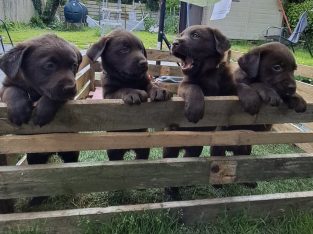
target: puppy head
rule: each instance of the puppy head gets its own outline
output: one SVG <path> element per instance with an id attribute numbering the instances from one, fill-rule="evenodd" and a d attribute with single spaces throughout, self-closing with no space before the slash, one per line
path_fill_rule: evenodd
<path id="1" fill-rule="evenodd" d="M 215 68 L 222 60 L 226 51 L 230 49 L 230 43 L 226 37 L 217 29 L 213 29 L 209 27 L 201 25 L 194 25 L 184 30 L 177 39 L 173 42 L 172 49 L 172 54 L 182 60 L 182 71 L 186 74 L 197 73 L 204 65 L 209 69 Z"/>
<path id="2" fill-rule="evenodd" d="M 23 79 L 26 83 L 28 85 L 40 94 L 48 97 L 53 100 L 60 101 L 65 101 L 74 97 L 76 93 L 75 75 L 82 60 L 82 57 L 80 53 L 76 48 L 57 36 L 48 34 L 19 44 L 0 59 L 0 67 L 10 80 L 17 82 L 19 79 Z"/>
<path id="3" fill-rule="evenodd" d="M 239 58 L 238 63 L 240 67 L 247 75 L 252 82 L 261 82 L 266 84 L 274 88 L 281 97 L 293 95 L 296 90 L 296 83 L 294 79 L 294 72 L 297 67 L 296 62 L 293 55 L 288 48 L 284 45 L 277 42 L 273 42 L 264 44 L 253 49 L 243 56 Z"/>
<path id="4" fill-rule="evenodd" d="M 93 44 L 87 52 L 87 56 L 93 61 L 95 61 L 101 56 L 103 68 L 109 75 L 114 74 L 124 81 L 129 81 L 141 79 L 144 77 L 148 69 L 147 57 L 145 49 L 141 41 L 136 37 L 132 34 L 124 30 L 118 30 L 113 31 L 108 35 L 101 38 L 97 43 Z"/>

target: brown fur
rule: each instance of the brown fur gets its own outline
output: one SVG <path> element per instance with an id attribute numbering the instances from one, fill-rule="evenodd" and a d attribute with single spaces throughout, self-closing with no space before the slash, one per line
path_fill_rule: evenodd
<path id="1" fill-rule="evenodd" d="M 294 58 L 292 54 L 286 46 L 277 42 L 272 42 L 256 47 L 238 59 L 239 68 L 235 72 L 235 78 L 238 83 L 238 95 L 243 106 L 246 111 L 252 114 L 258 113 L 262 103 L 269 104 L 273 106 L 278 106 L 282 103 L 286 103 L 289 108 L 293 109 L 297 112 L 304 112 L 306 109 L 306 103 L 304 99 L 296 93 L 296 83 L 294 79 L 294 72 L 297 66 Z"/>
<path id="2" fill-rule="evenodd" d="M 178 95 L 184 99 L 185 103 L 184 111 L 187 119 L 191 122 L 195 123 L 202 119 L 204 112 L 204 96 L 213 96 L 236 95 L 236 87 L 232 75 L 231 70 L 224 58 L 225 52 L 230 49 L 230 44 L 227 38 L 219 31 L 206 26 L 195 25 L 188 28 L 181 33 L 180 37 L 175 40 L 172 47 L 172 54 L 182 60 L 182 70 L 184 74 L 184 78 L 178 89 Z M 185 149 L 185 157 L 199 157 L 203 148 L 202 146 L 193 146 L 191 147 L 170 147 L 164 148 L 163 155 L 165 158 L 178 156 L 180 149 Z M 215 126 L 208 128 L 179 128 L 174 130 L 186 130 L 207 131 L 214 130 Z"/>
<path id="3" fill-rule="evenodd" d="M 131 105 L 146 102 L 149 98 L 153 101 L 162 101 L 169 100 L 171 96 L 170 93 L 153 85 L 147 73 L 148 67 L 146 51 L 141 41 L 132 34 L 123 30 L 114 30 L 108 35 L 102 38 L 90 48 L 87 52 L 88 57 L 93 61 L 95 61 L 101 56 L 104 73 L 102 77 L 103 97 L 105 99 L 122 99 L 127 104 Z M 122 160 L 125 153 L 128 149 L 113 149 L 107 151 L 110 160 Z M 149 149 L 134 149 L 137 159 L 147 159 L 149 155 Z M 146 131 L 146 129 L 134 130 L 137 131 Z"/>
<path id="4" fill-rule="evenodd" d="M 74 98 L 76 91 L 75 75 L 82 58 L 80 52 L 72 45 L 60 38 L 54 35 L 45 35 L 19 44 L 0 58 L 0 67 L 6 75 L 0 94 L 1 100 L 7 104 L 9 120 L 14 124 L 19 126 L 28 123 L 31 118 L 35 125 L 42 126 L 52 121 L 57 111 L 66 101 Z M 52 153 L 37 154 L 37 153 L 27 154 L 27 159 L 29 164 L 35 164 L 46 163 Z M 78 160 L 79 152 L 60 152 L 59 154 L 65 162 L 74 162 Z"/>

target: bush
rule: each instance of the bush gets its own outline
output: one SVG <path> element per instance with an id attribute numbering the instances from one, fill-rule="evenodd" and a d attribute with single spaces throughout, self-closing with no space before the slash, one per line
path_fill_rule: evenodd
<path id="1" fill-rule="evenodd" d="M 154 11 L 158 11 L 159 9 L 159 1 L 157 0 L 146 0 L 146 5 L 149 10 Z"/>
<path id="2" fill-rule="evenodd" d="M 175 34 L 178 33 L 179 17 L 180 16 L 174 15 L 168 15 L 167 17 L 166 15 L 165 22 L 165 33 Z"/>
<path id="3" fill-rule="evenodd" d="M 150 17 L 145 18 L 144 21 L 144 27 L 145 31 L 149 31 L 151 27 L 156 25 L 157 23 L 155 19 L 149 16 Z"/>
<path id="4" fill-rule="evenodd" d="M 313 44 L 313 39 L 312 41 L 313 33 L 313 12 L 311 11 L 310 11 L 313 7 L 313 0 L 306 0 L 301 3 L 290 3 L 286 4 L 286 13 L 290 24 L 292 29 L 294 29 L 298 21 L 300 16 L 304 11 L 308 11 L 308 21 L 309 25 L 307 29 L 307 39 L 311 40 L 309 42 L 312 46 Z"/>
<path id="5" fill-rule="evenodd" d="M 37 15 L 33 16 L 30 20 L 30 23 L 29 23 L 31 27 L 40 28 L 44 28 L 46 27 L 41 18 Z"/>

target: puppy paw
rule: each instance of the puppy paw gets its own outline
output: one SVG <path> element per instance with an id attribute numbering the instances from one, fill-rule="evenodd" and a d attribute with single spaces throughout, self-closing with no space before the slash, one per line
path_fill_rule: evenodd
<path id="1" fill-rule="evenodd" d="M 138 105 L 142 103 L 142 102 L 146 102 L 148 98 L 148 93 L 142 90 L 135 90 L 131 92 L 125 95 L 124 95 L 122 99 L 123 99 L 124 103 L 131 105 L 136 104 Z"/>
<path id="2" fill-rule="evenodd" d="M 188 103 L 186 102 L 184 111 L 185 113 L 185 115 L 189 122 L 196 123 L 203 118 L 204 114 L 204 102 L 202 103 L 192 103 L 194 104 Z"/>
<path id="3" fill-rule="evenodd" d="M 254 115 L 258 113 L 261 107 L 262 103 L 262 101 L 259 95 L 254 91 L 248 91 L 250 92 L 246 92 L 244 96 L 239 96 L 239 99 L 242 106 L 245 112 L 250 113 L 248 114 Z"/>
<path id="4" fill-rule="evenodd" d="M 307 107 L 307 103 L 306 102 L 302 97 L 298 95 L 295 95 L 291 97 L 289 101 L 288 106 L 290 109 L 294 109 L 297 113 L 301 113 L 306 111 Z"/>
<path id="5" fill-rule="evenodd" d="M 33 111 L 35 111 L 34 115 L 33 120 L 34 125 L 37 125 L 41 127 L 47 124 L 53 120 L 54 116 L 55 115 L 51 115 L 49 112 L 43 111 L 39 110 L 41 109 L 35 108 L 35 110 Z"/>
<path id="6" fill-rule="evenodd" d="M 164 101 L 168 100 L 172 97 L 172 93 L 171 93 L 164 89 L 156 88 L 152 88 L 150 92 L 149 93 L 151 100 L 152 101 Z"/>
<path id="7" fill-rule="evenodd" d="M 272 106 L 278 106 L 283 103 L 283 101 L 280 96 L 279 96 L 275 90 L 268 88 L 267 89 L 259 90 L 258 91 L 259 94 L 264 103 L 269 104 Z"/>
<path id="8" fill-rule="evenodd" d="M 31 102 L 27 101 L 17 101 L 14 105 L 8 106 L 8 117 L 11 123 L 16 124 L 14 125 L 20 126 L 24 123 L 28 123 L 31 117 L 32 113 L 32 106 Z"/>

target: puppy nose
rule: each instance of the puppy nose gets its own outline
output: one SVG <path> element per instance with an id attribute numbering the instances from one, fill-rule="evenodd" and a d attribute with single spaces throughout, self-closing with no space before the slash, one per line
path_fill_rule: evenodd
<path id="1" fill-rule="evenodd" d="M 296 86 L 292 84 L 288 85 L 288 86 L 287 90 L 288 88 L 288 93 L 292 94 L 295 93 L 296 89 Z"/>
<path id="2" fill-rule="evenodd" d="M 71 92 L 76 91 L 76 84 L 74 83 L 75 84 L 70 84 L 66 85 L 63 87 L 63 91 L 67 93 L 67 92 Z"/>
<path id="3" fill-rule="evenodd" d="M 173 45 L 173 47 L 180 45 L 179 44 L 179 40 L 177 39 L 175 40 L 174 41 L 172 45 Z"/>

